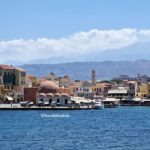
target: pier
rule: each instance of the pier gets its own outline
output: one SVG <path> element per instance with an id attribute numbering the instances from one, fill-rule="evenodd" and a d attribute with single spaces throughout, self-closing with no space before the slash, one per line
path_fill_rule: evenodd
<path id="1" fill-rule="evenodd" d="M 53 107 L 51 106 L 40 106 L 42 107 L 38 106 L 21 106 L 18 104 L 0 104 L 0 110 L 89 110 L 94 108 L 86 106 L 74 107 L 60 106 Z"/>

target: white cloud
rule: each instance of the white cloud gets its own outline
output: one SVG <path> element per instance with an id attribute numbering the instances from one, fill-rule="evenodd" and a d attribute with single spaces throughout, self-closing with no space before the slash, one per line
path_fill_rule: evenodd
<path id="1" fill-rule="evenodd" d="M 117 30 L 99 30 L 95 29 L 88 32 L 79 32 L 72 35 L 68 37 L 60 39 L 56 39 L 40 38 L 35 40 L 29 39 L 31 40 L 26 40 L 22 39 L 7 41 L 1 41 L 0 44 L 0 53 L 1 61 L 13 60 L 26 62 L 29 61 L 39 59 L 46 59 L 63 56 L 69 57 L 71 55 L 78 56 L 86 53 L 91 54 L 94 52 L 98 52 L 110 50 L 118 50 L 139 42 L 150 42 L 150 30 L 139 30 L 127 28 L 123 29 Z"/>

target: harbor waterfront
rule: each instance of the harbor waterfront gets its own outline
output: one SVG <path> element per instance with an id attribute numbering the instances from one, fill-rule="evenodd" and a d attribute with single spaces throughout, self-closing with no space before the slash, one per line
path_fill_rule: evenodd
<path id="1" fill-rule="evenodd" d="M 150 108 L 138 106 L 139 107 L 125 107 L 121 107 L 109 109 L 92 110 L 72 111 L 62 110 L 53 111 L 47 110 L 43 111 L 37 110 L 39 111 L 14 111 L 8 110 L 4 111 L 0 111 L 0 126 L 1 130 L 0 135 L 0 150 L 15 150 L 19 149 L 24 150 L 52 150 L 56 149 L 71 150 L 79 149 L 90 150 L 88 149 L 100 150 L 98 149 L 104 150 L 109 149 L 114 150 L 118 150 L 122 149 L 127 150 L 137 150 L 141 149 L 144 150 L 148 150 L 150 145 L 149 143 L 150 133 Z M 54 116 L 52 117 L 42 117 L 42 115 L 49 116 Z M 63 116 L 67 115 L 69 117 L 64 117 Z M 59 117 L 61 115 L 62 117 Z"/>
<path id="2" fill-rule="evenodd" d="M 150 106 L 150 77 L 147 75 L 137 75 L 137 77 L 131 77 L 127 75 L 122 75 L 113 78 L 109 80 L 100 80 L 96 78 L 96 70 L 94 69 L 91 70 L 89 80 L 84 81 L 80 80 L 76 80 L 72 79 L 70 75 L 65 75 L 62 77 L 56 75 L 55 73 L 51 72 L 47 75 L 43 77 L 37 77 L 33 75 L 28 75 L 26 70 L 10 65 L 0 65 L 0 109 L 3 110 L 9 109 L 20 110 L 44 110 L 48 109 L 57 110 L 72 110 L 97 109 L 109 107 L 117 107 L 118 105 L 125 106 Z"/>
<path id="3" fill-rule="evenodd" d="M 124 99 L 120 100 L 115 98 L 105 98 L 97 100 L 93 100 L 87 99 L 80 97 L 74 97 L 70 99 L 70 103 L 63 105 L 62 105 L 55 103 L 50 104 L 48 103 L 44 104 L 44 103 L 37 104 L 29 103 L 26 101 L 18 103 L 1 103 L 0 106 L 0 110 L 90 110 L 95 109 L 112 108 L 116 108 L 120 106 L 120 107 L 125 106 L 150 106 L 150 99 L 143 99 L 139 98 L 129 99 Z"/>
<path id="4" fill-rule="evenodd" d="M 93 108 L 85 106 L 75 107 L 69 107 L 63 106 L 59 107 L 55 106 L 57 107 L 45 106 L 41 107 L 37 106 L 29 106 L 31 107 L 25 106 L 27 107 L 20 106 L 20 104 L 11 104 L 13 105 L 9 104 L 0 104 L 0 110 L 88 110 Z"/>

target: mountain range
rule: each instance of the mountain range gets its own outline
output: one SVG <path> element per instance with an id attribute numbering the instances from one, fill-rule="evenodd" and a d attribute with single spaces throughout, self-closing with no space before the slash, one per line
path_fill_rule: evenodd
<path id="1" fill-rule="evenodd" d="M 145 74 L 150 75 L 150 60 L 138 60 L 134 61 L 111 61 L 91 62 L 73 62 L 69 63 L 51 64 L 26 64 L 18 66 L 24 68 L 27 72 L 28 74 L 32 74 L 37 76 L 38 77 L 46 76 L 50 73 L 52 72 L 56 74 L 58 76 L 68 75 L 71 76 L 72 79 L 89 80 L 91 79 L 91 70 L 94 69 L 96 70 L 96 75 L 98 80 L 100 80 L 109 79 L 123 74 L 133 76 L 137 76 L 137 74 Z"/>

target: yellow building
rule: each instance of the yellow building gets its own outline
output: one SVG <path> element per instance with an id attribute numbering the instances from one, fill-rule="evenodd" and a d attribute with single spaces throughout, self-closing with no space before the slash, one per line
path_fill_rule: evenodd
<path id="1" fill-rule="evenodd" d="M 92 92 L 96 93 L 94 94 L 97 95 L 103 95 L 103 96 L 107 93 L 110 88 L 111 90 L 112 85 L 108 83 L 96 83 L 96 85 L 94 86 L 92 86 Z"/>
<path id="2" fill-rule="evenodd" d="M 3 95 L 4 93 L 5 88 L 4 85 L 0 85 L 0 95 Z"/>
<path id="3" fill-rule="evenodd" d="M 26 71 L 20 68 L 14 68 L 15 80 L 15 85 L 18 86 L 25 86 L 26 84 Z"/>
<path id="4" fill-rule="evenodd" d="M 50 72 L 46 78 L 46 80 L 54 81 L 56 79 L 56 75 L 52 72 L 51 73 Z"/>
<path id="5" fill-rule="evenodd" d="M 26 71 L 23 69 L 15 67 L 14 70 L 15 79 L 15 83 L 13 88 L 14 92 L 14 96 L 13 96 L 15 101 L 18 102 L 23 100 L 23 94 L 24 88 L 26 85 Z"/>
<path id="6" fill-rule="evenodd" d="M 37 77 L 32 75 L 28 75 L 27 78 L 27 87 L 37 87 L 38 83 Z"/>
<path id="7" fill-rule="evenodd" d="M 70 84 L 70 77 L 69 76 L 65 76 L 63 77 L 59 77 L 59 86 L 62 87 L 68 87 Z"/>
<path id="8" fill-rule="evenodd" d="M 140 85 L 139 85 L 138 89 L 137 96 L 142 98 L 145 97 L 149 97 L 150 95 L 150 83 L 144 83 Z"/>

